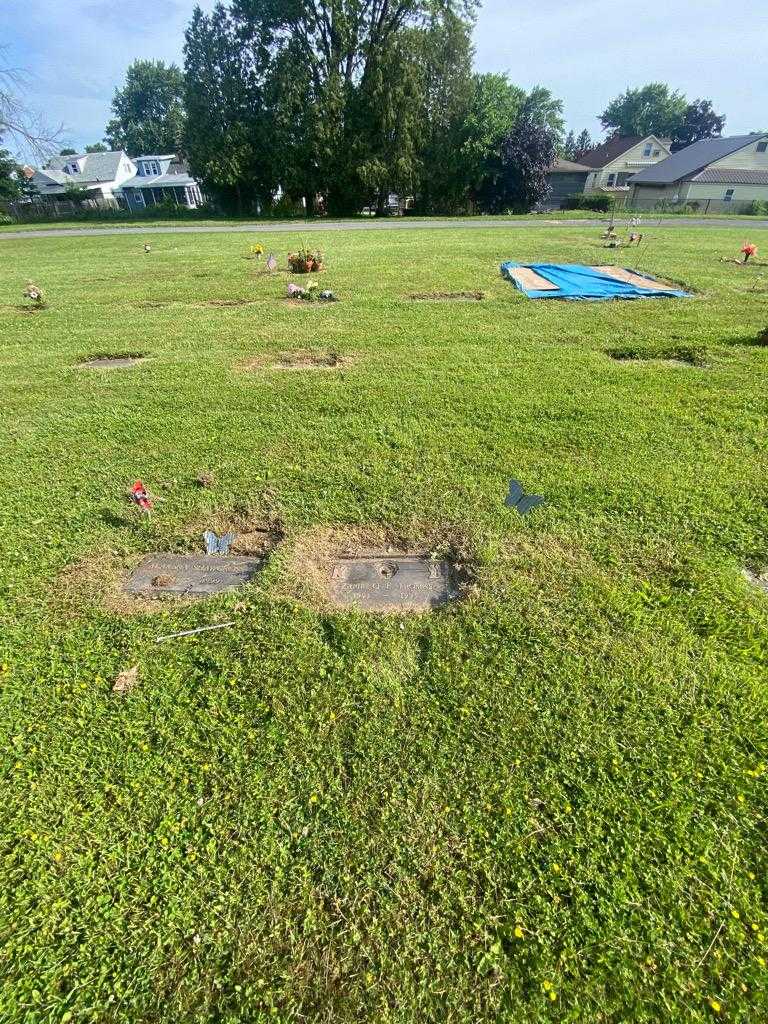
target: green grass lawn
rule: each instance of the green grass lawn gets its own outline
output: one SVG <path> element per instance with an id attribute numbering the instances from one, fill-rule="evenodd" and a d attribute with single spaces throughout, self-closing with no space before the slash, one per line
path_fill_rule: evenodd
<path id="1" fill-rule="evenodd" d="M 305 238 L 328 253 L 321 283 L 342 298 L 336 305 L 292 308 L 283 301 L 287 274 L 262 275 L 244 235 L 155 236 L 148 256 L 136 236 L 3 241 L 0 280 L 0 433 L 3 451 L 0 720 L 3 806 L 0 902 L 0 1022 L 452 1023 L 765 1021 L 768 1017 L 768 885 L 765 842 L 768 687 L 768 596 L 741 574 L 768 564 L 768 349 L 753 342 L 768 320 L 760 270 L 719 263 L 743 243 L 742 231 L 651 230 L 640 252 L 606 253 L 594 228 L 538 231 L 298 232 L 265 239 L 282 257 Z M 363 529 L 463 551 L 474 579 L 467 598 L 429 615 L 373 616 L 324 609 L 301 589 L 300 556 L 323 531 Z M 256 584 L 204 602 L 133 609 L 115 597 L 116 575 L 148 550 L 201 550 L 200 527 L 209 522 L 280 522 L 285 537 Z M 690 286 L 694 299 L 599 304 L 525 300 L 497 274 L 502 259 L 600 263 L 616 260 Z M 304 349 L 346 357 L 339 369 L 271 370 L 276 355 Z M 141 352 L 150 358 L 128 370 L 84 371 L 77 360 L 107 352 Z M 524 520 L 502 504 L 511 476 L 547 501 Z M 149 521 L 130 506 L 125 493 L 138 476 L 161 499 Z M 409 302 L 409 292 L 485 290 L 483 302 Z M 27 278 L 45 288 L 49 308 L 31 314 L 16 309 Z M 235 627 L 158 645 L 158 635 L 231 619 Z M 117 673 L 138 664 L 139 685 L 121 698 L 110 692 Z M 655 359 L 616 361 L 607 349 Z"/>

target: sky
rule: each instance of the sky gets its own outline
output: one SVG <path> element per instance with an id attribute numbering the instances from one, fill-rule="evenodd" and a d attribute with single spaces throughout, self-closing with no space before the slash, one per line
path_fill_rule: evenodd
<path id="1" fill-rule="evenodd" d="M 652 81 L 665 81 L 691 98 L 711 98 L 717 111 L 727 116 L 725 135 L 768 130 L 768 59 L 768 4 L 763 0 L 673 0 L 657 5 L 600 0 L 538 0 L 534 3 L 488 0 L 479 12 L 474 36 L 477 71 L 508 72 L 512 81 L 526 88 L 542 83 L 563 101 L 567 127 L 602 137 L 597 117 L 611 99 L 625 90 Z M 136 57 L 182 62 L 183 33 L 195 4 L 191 0 L 21 0 L 0 0 L 0 66 L 20 68 L 28 74 L 24 92 L 27 105 L 43 114 L 49 124 L 64 124 L 60 145 L 78 149 L 102 139 L 114 91 L 123 81 L 127 67 Z M 202 9 L 211 9 L 215 0 L 199 0 Z"/>

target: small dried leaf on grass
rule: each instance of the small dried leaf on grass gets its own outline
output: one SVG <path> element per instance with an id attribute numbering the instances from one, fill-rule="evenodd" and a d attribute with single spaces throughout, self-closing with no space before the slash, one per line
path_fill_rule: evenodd
<path id="1" fill-rule="evenodd" d="M 112 687 L 112 692 L 121 695 L 127 694 L 137 685 L 139 668 L 136 665 L 131 668 L 123 671 L 119 673 Z"/>
<path id="2" fill-rule="evenodd" d="M 197 485 L 202 488 L 208 488 L 214 485 L 215 479 L 214 474 L 210 472 L 202 472 L 197 476 L 196 481 Z"/>

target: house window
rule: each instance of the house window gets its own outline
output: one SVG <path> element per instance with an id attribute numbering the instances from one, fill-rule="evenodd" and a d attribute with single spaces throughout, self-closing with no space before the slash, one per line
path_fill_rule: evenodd
<path id="1" fill-rule="evenodd" d="M 652 144 L 646 144 L 643 151 L 643 157 L 651 157 L 653 147 Z"/>
<path id="2" fill-rule="evenodd" d="M 768 148 L 768 140 L 763 140 L 757 144 L 757 153 L 765 153 Z"/>
<path id="3" fill-rule="evenodd" d="M 730 203 L 733 199 L 735 189 L 732 188 L 726 190 L 724 197 L 724 202 Z"/>
<path id="4" fill-rule="evenodd" d="M 615 172 L 608 175 L 607 184 L 608 187 L 614 187 L 616 183 L 616 176 Z"/>
<path id="5" fill-rule="evenodd" d="M 140 188 L 133 190 L 131 198 L 132 198 L 134 203 L 138 206 L 145 206 L 145 202 L 143 194 Z"/>
<path id="6" fill-rule="evenodd" d="M 652 154 L 654 158 L 660 156 L 660 150 L 658 149 L 654 149 Z"/>

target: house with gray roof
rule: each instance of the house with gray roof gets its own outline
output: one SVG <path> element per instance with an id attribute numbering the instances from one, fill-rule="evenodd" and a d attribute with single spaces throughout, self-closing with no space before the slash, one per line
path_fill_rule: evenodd
<path id="1" fill-rule="evenodd" d="M 561 158 L 557 158 L 547 171 L 547 183 L 549 187 L 549 192 L 545 200 L 536 207 L 543 211 L 560 209 L 571 195 L 583 193 L 590 170 L 588 166 Z"/>
<path id="2" fill-rule="evenodd" d="M 704 212 L 746 212 L 756 200 L 768 203 L 768 133 L 752 133 L 747 135 L 706 139 L 696 142 L 649 168 L 643 170 L 628 179 L 631 190 L 630 206 L 640 209 L 662 208 L 666 206 L 700 209 Z"/>
<path id="3" fill-rule="evenodd" d="M 121 185 L 120 194 L 126 202 L 129 209 L 134 212 L 139 212 L 150 206 L 168 202 L 189 208 L 195 208 L 202 204 L 204 199 L 197 181 L 189 174 L 187 166 L 174 154 L 144 155 L 135 158 L 136 169 L 135 174 Z"/>
<path id="4" fill-rule="evenodd" d="M 136 166 L 124 151 L 110 151 L 101 153 L 88 153 L 54 157 L 49 160 L 44 168 L 36 170 L 30 181 L 40 197 L 61 196 L 73 188 L 85 190 L 91 199 L 110 200 L 123 182 L 136 175 Z"/>

